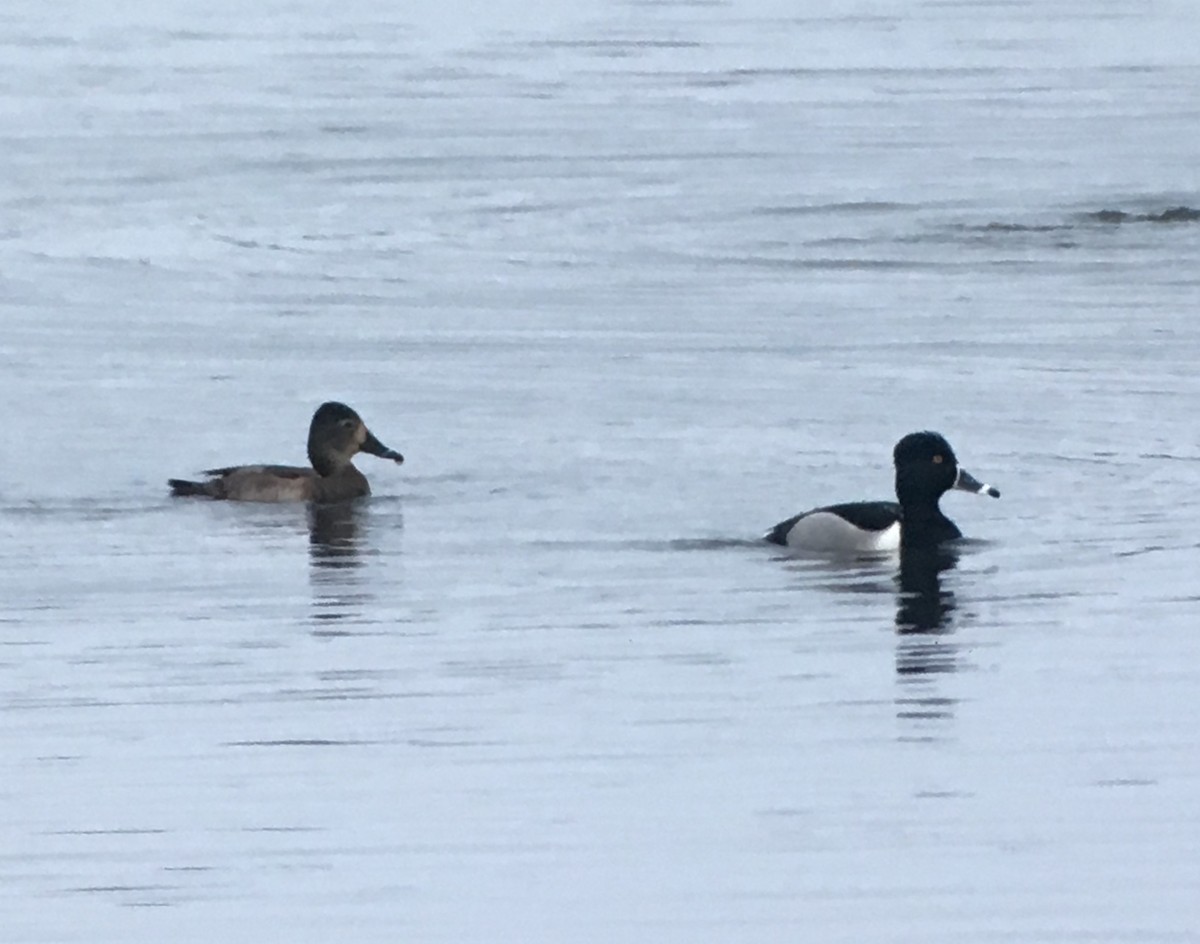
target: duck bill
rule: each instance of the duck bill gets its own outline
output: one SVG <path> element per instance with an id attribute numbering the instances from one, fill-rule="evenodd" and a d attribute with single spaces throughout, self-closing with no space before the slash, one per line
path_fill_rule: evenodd
<path id="1" fill-rule="evenodd" d="M 977 494 L 985 494 L 995 498 L 1000 498 L 1000 493 L 997 489 L 978 480 L 964 469 L 959 468 L 953 488 Z"/>
<path id="2" fill-rule="evenodd" d="M 367 429 L 365 438 L 360 446 L 360 450 L 367 453 L 378 457 L 392 460 L 398 464 L 403 463 L 404 459 L 403 455 L 387 447 L 383 444 Z"/>

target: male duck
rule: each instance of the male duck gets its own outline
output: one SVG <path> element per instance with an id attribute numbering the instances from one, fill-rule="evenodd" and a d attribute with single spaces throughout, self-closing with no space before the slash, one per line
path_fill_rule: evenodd
<path id="1" fill-rule="evenodd" d="M 840 504 L 814 509 L 781 522 L 764 535 L 766 540 L 796 550 L 839 554 L 878 553 L 904 548 L 929 547 L 961 537 L 961 531 L 940 511 L 939 500 L 946 491 L 952 488 L 999 498 L 998 490 L 979 481 L 959 466 L 949 443 L 939 434 L 927 431 L 912 433 L 902 438 L 894 448 L 896 502 L 869 501 Z"/>
<path id="2" fill-rule="evenodd" d="M 316 410 L 310 426 L 307 449 L 312 468 L 271 465 L 245 465 L 205 470 L 208 480 L 201 482 L 173 479 L 167 481 L 174 496 L 205 496 L 216 499 L 262 502 L 306 501 L 323 503 L 344 501 L 371 494 L 367 479 L 352 463 L 353 456 L 361 451 L 402 464 L 403 455 L 384 446 L 369 430 L 356 412 L 342 403 L 326 402 Z"/>

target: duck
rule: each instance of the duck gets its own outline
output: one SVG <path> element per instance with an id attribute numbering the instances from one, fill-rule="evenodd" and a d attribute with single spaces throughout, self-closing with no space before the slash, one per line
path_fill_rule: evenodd
<path id="1" fill-rule="evenodd" d="M 777 524 L 763 536 L 766 541 L 794 550 L 828 554 L 879 554 L 906 549 L 931 548 L 962 537 L 962 531 L 940 510 L 939 501 L 945 492 L 954 489 L 1000 498 L 1000 491 L 980 481 L 960 466 L 948 441 L 939 432 L 921 431 L 905 435 L 894 447 L 895 485 L 897 501 L 860 501 L 820 507 L 796 515 Z"/>
<path id="2" fill-rule="evenodd" d="M 250 502 L 304 502 L 327 503 L 346 501 L 370 495 L 370 487 L 366 478 L 351 462 L 356 453 L 363 452 L 401 464 L 405 460 L 401 454 L 383 445 L 369 430 L 357 412 L 343 403 L 330 401 L 320 405 L 313 415 L 308 434 L 307 451 L 311 468 L 277 465 L 242 465 L 204 470 L 206 480 L 200 482 L 180 479 L 168 479 L 171 495 L 179 497 L 205 497 L 213 499 Z"/>

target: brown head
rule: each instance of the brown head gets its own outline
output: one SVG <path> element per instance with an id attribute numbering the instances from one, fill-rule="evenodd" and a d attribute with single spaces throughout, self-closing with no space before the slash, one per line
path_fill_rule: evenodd
<path id="1" fill-rule="evenodd" d="M 316 410 L 310 426 L 307 448 L 309 460 L 320 477 L 332 475 L 350 463 L 354 455 L 361 451 L 399 463 L 404 461 L 401 454 L 383 445 L 370 431 L 356 412 L 346 405 L 336 402 L 326 402 Z"/>

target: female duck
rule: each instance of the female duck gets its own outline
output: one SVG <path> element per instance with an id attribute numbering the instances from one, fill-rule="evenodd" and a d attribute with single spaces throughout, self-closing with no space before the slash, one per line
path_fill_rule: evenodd
<path id="1" fill-rule="evenodd" d="M 271 465 L 245 465 L 205 470 L 208 480 L 201 482 L 173 479 L 167 480 L 174 496 L 205 496 L 216 499 L 263 502 L 307 501 L 312 502 L 336 502 L 362 497 L 371 493 L 366 477 L 352 464 L 352 457 L 361 451 L 402 464 L 403 455 L 384 446 L 369 430 L 356 412 L 342 403 L 326 402 L 317 409 L 310 425 L 307 449 L 312 468 Z"/>
<path id="2" fill-rule="evenodd" d="M 950 445 L 941 435 L 931 432 L 916 432 L 903 437 L 894 448 L 895 485 L 898 502 L 855 502 L 818 508 L 780 522 L 763 537 L 767 540 L 796 550 L 846 554 L 887 552 L 902 548 L 930 547 L 962 536 L 960 530 L 939 508 L 939 498 L 952 488 L 999 498 L 999 490 L 980 482 L 959 466 Z"/>

